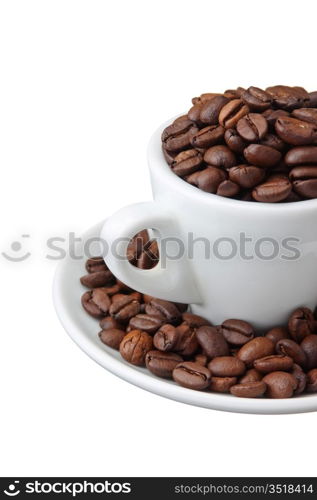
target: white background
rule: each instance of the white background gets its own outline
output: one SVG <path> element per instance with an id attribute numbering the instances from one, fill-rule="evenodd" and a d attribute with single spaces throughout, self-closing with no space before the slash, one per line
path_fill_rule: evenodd
<path id="1" fill-rule="evenodd" d="M 1 475 L 206 475 L 217 476 L 236 475 L 316 475 L 315 460 L 304 460 L 304 450 L 317 449 L 316 415 L 260 416 L 229 414 L 190 407 L 149 394 L 118 379 L 93 362 L 73 344 L 59 324 L 52 306 L 51 287 L 56 263 L 45 259 L 45 240 L 51 236 L 64 236 L 70 231 L 81 232 L 124 205 L 151 198 L 145 155 L 146 144 L 151 133 L 161 122 L 189 107 L 191 97 L 205 91 L 219 91 L 238 86 L 284 84 L 306 86 L 308 90 L 316 90 L 316 21 L 314 1 L 273 2 L 181 0 L 140 1 L 2 0 L 0 4 L 0 89 L 1 251 L 9 252 L 12 241 L 20 240 L 33 255 L 23 263 L 10 263 L 0 254 L 1 284 L 1 332 L 0 361 L 1 412 L 0 441 Z M 32 237 L 21 239 L 26 232 Z"/>

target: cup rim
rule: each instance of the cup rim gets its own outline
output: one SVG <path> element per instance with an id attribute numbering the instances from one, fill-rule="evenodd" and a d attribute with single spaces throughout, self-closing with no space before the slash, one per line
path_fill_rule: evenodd
<path id="1" fill-rule="evenodd" d="M 161 145 L 161 135 L 164 129 L 174 121 L 178 117 L 185 113 L 181 113 L 171 118 L 160 125 L 152 135 L 149 141 L 147 149 L 147 157 L 150 170 L 156 171 L 160 171 L 160 175 L 165 177 L 166 181 L 173 184 L 175 190 L 180 191 L 198 201 L 202 201 L 213 205 L 217 204 L 232 209 L 238 208 L 250 210 L 250 206 L 254 210 L 280 214 L 289 212 L 310 211 L 317 208 L 317 198 L 293 202 L 266 203 L 262 202 L 252 202 L 223 197 L 215 194 L 205 192 L 198 188 L 188 183 L 178 176 L 174 174 L 164 157 Z"/>

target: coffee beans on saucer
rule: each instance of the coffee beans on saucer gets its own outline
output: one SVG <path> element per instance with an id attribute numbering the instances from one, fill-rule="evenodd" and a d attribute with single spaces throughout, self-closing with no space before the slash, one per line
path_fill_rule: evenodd
<path id="1" fill-rule="evenodd" d="M 252 86 L 247 89 L 240 88 L 219 93 L 206 93 L 192 99 L 192 106 L 186 115 L 180 116 L 162 132 L 162 145 L 164 156 L 172 171 L 188 183 L 206 192 L 240 200 L 268 203 L 291 202 L 317 198 L 317 92 L 307 92 L 304 88 L 276 85 L 263 90 Z"/>
<path id="2" fill-rule="evenodd" d="M 290 316 L 287 326 L 275 326 L 263 336 L 259 336 L 251 324 L 241 319 L 227 319 L 220 325 L 211 325 L 209 321 L 190 312 L 185 304 L 175 303 L 140 294 L 122 283 L 108 270 L 101 257 L 87 260 L 86 269 L 89 273 L 81 279 L 81 283 L 89 289 L 82 295 L 82 305 L 87 313 L 98 320 L 100 325 L 99 338 L 101 342 L 110 347 L 118 350 L 125 361 L 134 365 L 146 367 L 153 375 L 165 379 L 172 379 L 184 388 L 209 392 L 225 393 L 244 398 L 290 398 L 305 393 L 317 393 L 317 335 L 316 320 L 312 311 L 306 307 L 297 308 Z M 135 240 L 130 245 L 132 263 L 149 269 L 157 263 L 158 253 L 148 254 L 146 258 L 142 257 L 144 250 L 140 244 L 137 250 Z M 143 233 L 144 244 L 148 245 L 149 237 Z"/>

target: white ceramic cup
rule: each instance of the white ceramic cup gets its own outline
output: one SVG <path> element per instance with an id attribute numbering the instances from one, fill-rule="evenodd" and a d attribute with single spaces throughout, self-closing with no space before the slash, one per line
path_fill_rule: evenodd
<path id="1" fill-rule="evenodd" d="M 106 221 L 100 235 L 112 248 L 105 256 L 105 261 L 114 274 L 129 286 L 143 293 L 171 301 L 190 303 L 193 312 L 207 318 L 214 324 L 220 324 L 224 319 L 233 318 L 248 320 L 260 330 L 286 323 L 288 315 L 295 308 L 304 305 L 314 308 L 317 302 L 317 200 L 310 200 L 294 203 L 267 204 L 234 200 L 203 192 L 175 175 L 167 164 L 162 153 L 160 135 L 170 121 L 161 126 L 150 139 L 148 157 L 154 201 L 131 205 L 120 210 Z M 125 255 L 129 239 L 145 228 L 155 229 L 160 245 L 167 242 L 168 253 L 152 270 L 141 270 L 131 265 L 126 258 L 119 257 Z M 206 246 L 208 242 L 211 255 L 206 254 Z M 189 241 L 199 239 L 193 244 Z"/>

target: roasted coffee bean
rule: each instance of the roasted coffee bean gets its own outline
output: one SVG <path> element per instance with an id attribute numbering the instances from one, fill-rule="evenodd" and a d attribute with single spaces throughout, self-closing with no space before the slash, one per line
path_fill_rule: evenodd
<path id="1" fill-rule="evenodd" d="M 223 393 L 227 393 L 229 392 L 231 387 L 237 383 L 237 378 L 235 377 L 216 377 L 212 376 L 211 380 L 210 389 L 212 392 Z"/>
<path id="2" fill-rule="evenodd" d="M 276 110 L 268 109 L 262 113 L 263 115 L 266 119 L 270 128 L 274 130 L 275 128 L 275 123 L 278 118 L 281 117 L 289 116 L 289 114 L 287 111 L 283 110 Z"/>
<path id="3" fill-rule="evenodd" d="M 176 366 L 183 361 L 182 357 L 176 353 L 156 351 L 157 350 L 152 350 L 147 353 L 145 359 L 146 366 L 150 372 L 159 377 L 166 378 L 172 378 L 173 371 Z"/>
<path id="4" fill-rule="evenodd" d="M 317 109 L 305 108 L 303 108 L 292 111 L 291 115 L 300 120 L 309 122 L 314 124 L 317 125 Z"/>
<path id="5" fill-rule="evenodd" d="M 303 366 L 306 364 L 306 356 L 302 348 L 293 340 L 285 338 L 280 340 L 276 343 L 276 353 L 281 354 L 291 357 L 296 364 Z"/>
<path id="6" fill-rule="evenodd" d="M 174 349 L 178 338 L 178 334 L 176 330 L 175 326 L 169 324 L 165 324 L 156 332 L 153 338 L 153 342 L 155 347 L 159 350 L 165 352 L 170 351 Z"/>
<path id="7" fill-rule="evenodd" d="M 231 387 L 229 392 L 236 397 L 249 398 L 254 398 L 263 396 L 267 389 L 267 385 L 262 381 L 257 381 L 251 382 L 240 383 Z"/>
<path id="8" fill-rule="evenodd" d="M 203 106 L 203 103 L 200 102 L 193 105 L 188 112 L 187 117 L 188 115 L 188 119 L 194 122 L 199 125 L 201 125 L 200 118 L 200 113 Z"/>
<path id="9" fill-rule="evenodd" d="M 272 101 L 272 97 L 266 92 L 259 88 L 251 86 L 245 91 L 241 95 L 241 99 L 247 104 L 251 111 L 263 111 L 270 107 Z"/>
<path id="10" fill-rule="evenodd" d="M 232 181 L 230 180 L 223 180 L 219 185 L 216 193 L 218 196 L 229 197 L 231 198 L 236 196 L 239 192 L 240 190 L 240 186 Z"/>
<path id="11" fill-rule="evenodd" d="M 219 168 L 213 167 L 207 167 L 207 168 L 199 172 L 190 175 L 186 180 L 191 184 L 197 187 L 206 192 L 215 194 L 219 186 L 222 182 L 226 180 L 226 173 Z"/>
<path id="12" fill-rule="evenodd" d="M 179 323 L 181 319 L 181 313 L 176 305 L 172 302 L 167 301 L 161 299 L 153 298 L 150 303 L 151 307 L 163 316 L 168 323 L 175 324 Z"/>
<path id="13" fill-rule="evenodd" d="M 99 319 L 107 315 L 108 312 L 111 305 L 110 299 L 108 295 L 103 288 L 96 288 L 83 294 L 81 301 L 82 301 L 82 305 L 86 312 L 92 316 Z"/>
<path id="14" fill-rule="evenodd" d="M 201 364 L 203 366 L 207 366 L 208 360 L 207 356 L 203 354 L 196 354 L 194 359 L 196 363 Z"/>
<path id="15" fill-rule="evenodd" d="M 274 346 L 273 342 L 269 339 L 265 337 L 256 337 L 248 342 L 240 348 L 237 354 L 238 358 L 245 363 L 248 367 L 252 367 L 255 360 L 268 356 L 272 355 L 274 352 Z"/>
<path id="16" fill-rule="evenodd" d="M 162 136 L 162 140 L 164 144 L 167 151 L 172 152 L 176 152 L 180 151 L 189 147 L 191 142 L 192 137 L 199 131 L 198 127 L 189 119 L 182 120 L 176 121 L 171 125 L 166 128 L 163 132 Z"/>
<path id="17" fill-rule="evenodd" d="M 276 120 L 275 127 L 276 132 L 281 139 L 287 143 L 295 146 L 299 146 L 303 145 L 312 144 L 317 140 L 317 125 L 299 120 L 295 118 L 289 117 L 281 117 Z"/>
<path id="18" fill-rule="evenodd" d="M 307 165 L 311 164 L 313 165 L 317 165 L 317 146 L 302 146 L 300 147 L 296 147 L 289 150 L 285 157 L 285 162 L 288 166 Z"/>
<path id="19" fill-rule="evenodd" d="M 300 307 L 293 312 L 290 317 L 288 323 L 288 327 L 291 337 L 298 343 L 302 341 L 305 337 L 314 333 L 315 323 L 312 311 L 308 308 L 304 307 Z"/>
<path id="20" fill-rule="evenodd" d="M 230 100 L 222 95 L 218 95 L 220 96 L 216 96 L 210 100 L 206 101 L 203 105 L 200 114 L 200 119 L 199 117 L 201 123 L 211 125 L 215 125 L 218 121 L 219 114 L 224 105 L 228 103 Z"/>
<path id="21" fill-rule="evenodd" d="M 110 284 L 113 284 L 115 279 L 113 275 L 110 270 L 99 270 L 101 271 L 92 272 L 80 278 L 80 281 L 82 285 L 88 288 L 94 288 L 103 287 Z"/>
<path id="22" fill-rule="evenodd" d="M 134 330 L 124 336 L 120 344 L 120 353 L 123 358 L 130 363 L 139 366 L 145 365 L 145 359 L 147 352 L 151 351 L 153 346 L 153 342 L 152 337 L 148 334 L 139 330 Z"/>
<path id="23" fill-rule="evenodd" d="M 263 378 L 263 382 L 267 385 L 266 393 L 267 397 L 277 399 L 288 398 L 292 397 L 294 392 L 297 388 L 298 383 L 294 376 L 289 373 L 281 371 L 277 371 L 270 373 Z"/>
<path id="24" fill-rule="evenodd" d="M 245 373 L 246 367 L 242 361 L 236 357 L 230 356 L 221 356 L 213 358 L 209 363 L 208 367 L 210 371 L 213 376 L 228 377 L 237 377 L 241 376 Z"/>
<path id="25" fill-rule="evenodd" d="M 198 170 L 202 164 L 203 160 L 202 156 L 199 152 L 194 149 L 188 149 L 190 150 L 183 151 L 177 155 L 171 165 L 173 171 L 177 176 L 183 177 L 192 173 Z"/>
<path id="26" fill-rule="evenodd" d="M 252 142 L 256 142 L 262 139 L 266 134 L 268 130 L 268 123 L 263 115 L 256 113 L 249 113 L 242 118 L 238 121 L 236 127 L 239 134 L 245 141 Z"/>
<path id="27" fill-rule="evenodd" d="M 224 139 L 225 141 L 230 150 L 238 154 L 242 154 L 247 145 L 247 144 L 238 133 L 235 129 L 229 129 L 225 130 Z"/>
<path id="28" fill-rule="evenodd" d="M 303 370 L 299 365 L 295 364 L 294 364 L 292 369 L 290 373 L 293 375 L 297 382 L 297 387 L 294 393 L 296 395 L 302 394 L 305 390 L 307 381 L 307 377 Z"/>
<path id="29" fill-rule="evenodd" d="M 183 322 L 185 322 L 189 327 L 194 328 L 198 328 L 202 326 L 209 325 L 210 325 L 210 322 L 204 318 L 198 315 L 187 312 L 184 312 L 182 315 Z"/>
<path id="30" fill-rule="evenodd" d="M 93 273 L 101 271 L 105 271 L 108 269 L 102 256 L 98 256 L 96 257 L 92 257 L 88 259 L 87 258 L 86 264 L 85 266 L 88 273 Z"/>
<path id="31" fill-rule="evenodd" d="M 99 325 L 102 330 L 113 329 L 119 329 L 123 330 L 124 328 L 121 323 L 112 317 L 110 316 L 106 316 L 100 320 Z"/>
<path id="32" fill-rule="evenodd" d="M 109 329 L 103 330 L 98 333 L 99 337 L 102 342 L 112 348 L 118 350 L 122 341 L 126 334 L 126 332 L 120 329 L 110 328 Z"/>
<path id="33" fill-rule="evenodd" d="M 267 332 L 265 336 L 271 340 L 274 344 L 275 346 L 280 340 L 284 339 L 288 339 L 289 338 L 289 334 L 287 328 L 283 327 L 275 327 Z"/>
<path id="34" fill-rule="evenodd" d="M 211 375 L 209 370 L 201 365 L 197 363 L 191 362 L 184 362 L 179 364 L 174 368 L 173 373 L 173 377 L 176 382 L 180 385 L 184 387 L 197 390 L 201 390 L 205 389 L 210 385 L 211 379 Z"/>
<path id="35" fill-rule="evenodd" d="M 118 300 L 113 301 L 110 307 L 109 311 L 111 316 L 112 316 L 117 320 L 121 322 L 128 322 L 133 316 L 137 315 L 140 311 L 140 302 L 130 295 L 120 297 Z"/>
<path id="36" fill-rule="evenodd" d="M 299 166 L 295 167 L 290 171 L 289 176 L 290 180 L 293 181 L 293 188 L 295 192 L 304 198 L 313 198 L 317 197 L 317 165 L 315 166 L 309 165 L 311 166 Z"/>
<path id="37" fill-rule="evenodd" d="M 194 105 L 199 103 L 202 104 L 212 99 L 217 96 L 222 95 L 219 93 L 204 93 L 197 97 L 192 98 L 192 102 Z"/>
<path id="38" fill-rule="evenodd" d="M 144 331 L 150 334 L 154 334 L 162 325 L 162 321 L 159 317 L 152 316 L 145 314 L 137 314 L 130 319 L 129 324 L 129 328 L 130 330 L 134 330 L 136 329 Z"/>
<path id="39" fill-rule="evenodd" d="M 208 149 L 204 155 L 204 161 L 210 165 L 215 167 L 222 168 L 229 168 L 236 165 L 236 158 L 233 152 L 226 146 L 222 145 L 217 145 L 219 146 L 214 146 Z"/>
<path id="40" fill-rule="evenodd" d="M 245 374 L 239 379 L 239 383 L 244 383 L 257 382 L 262 380 L 263 376 L 259 371 L 253 368 L 248 370 L 247 370 Z"/>
<path id="41" fill-rule="evenodd" d="M 240 99 L 234 99 L 225 104 L 221 110 L 219 114 L 219 123 L 226 128 L 231 128 L 236 125 L 239 120 L 244 116 L 249 113 L 249 107 Z"/>
<path id="42" fill-rule="evenodd" d="M 290 110 L 303 107 L 310 102 L 310 97 L 306 90 L 301 87 L 292 87 L 281 85 L 269 87 L 265 90 L 272 97 L 273 101 L 273 105 L 280 108 Z"/>
<path id="43" fill-rule="evenodd" d="M 185 357 L 192 356 L 198 349 L 198 343 L 196 335 L 196 330 L 190 327 L 185 323 L 184 323 L 176 327 L 176 331 L 177 339 L 174 348 L 175 351 Z"/>
<path id="44" fill-rule="evenodd" d="M 198 329 L 196 334 L 198 342 L 201 347 L 203 351 L 208 357 L 210 359 L 220 356 L 229 356 L 229 348 L 228 344 L 223 335 L 219 327 L 207 326 L 203 326 Z"/>
<path id="45" fill-rule="evenodd" d="M 265 177 L 265 172 L 262 168 L 250 165 L 239 165 L 229 169 L 229 179 L 239 185 L 242 189 L 247 189 L 255 187 L 263 181 Z"/>
<path id="46" fill-rule="evenodd" d="M 253 198 L 257 201 L 267 203 L 274 203 L 279 202 L 285 200 L 290 193 L 292 189 L 292 185 L 287 177 L 279 175 L 275 175 L 270 177 L 263 183 L 259 185 L 253 189 L 252 194 Z"/>
<path id="47" fill-rule="evenodd" d="M 316 368 L 317 368 L 317 335 L 309 335 L 304 338 L 300 345 L 301 348 L 304 352 L 306 356 L 306 368 L 309 370 Z"/>
<path id="48" fill-rule="evenodd" d="M 272 147 L 261 144 L 250 144 L 244 151 L 244 155 L 247 161 L 252 165 L 264 168 L 268 168 L 277 165 L 280 161 L 282 157 L 281 153 Z"/>
<path id="49" fill-rule="evenodd" d="M 203 128 L 192 138 L 191 143 L 193 147 L 198 148 L 208 148 L 220 142 L 224 136 L 225 130 L 222 126 L 218 125 L 212 125 Z"/>
<path id="50" fill-rule="evenodd" d="M 163 155 L 168 165 L 171 165 L 174 160 L 176 155 L 177 155 L 177 152 L 174 153 L 167 151 L 164 144 L 162 144 L 162 149 Z"/>
<path id="51" fill-rule="evenodd" d="M 237 346 L 242 346 L 254 337 L 254 331 L 252 326 L 247 322 L 241 320 L 235 319 L 228 319 L 222 323 L 221 328 L 222 333 L 225 339 L 231 344 Z"/>
<path id="52" fill-rule="evenodd" d="M 317 391 L 317 369 L 311 369 L 307 374 L 307 382 L 306 389 L 308 393 L 316 393 Z"/>
<path id="53" fill-rule="evenodd" d="M 273 355 L 260 358 L 254 361 L 254 368 L 262 373 L 268 373 L 276 371 L 290 371 L 293 366 L 293 359 L 290 357 L 283 354 Z"/>
<path id="54" fill-rule="evenodd" d="M 309 95 L 309 106 L 312 107 L 317 107 L 317 91 L 313 91 L 315 92 L 310 92 Z"/>
<path id="55" fill-rule="evenodd" d="M 158 245 L 156 240 L 150 240 L 144 247 L 144 248 L 142 252 L 138 258 L 136 264 L 138 268 L 143 269 L 152 269 L 158 263 L 159 259 L 159 252 Z"/>
<path id="56" fill-rule="evenodd" d="M 135 235 L 131 240 L 128 245 L 127 252 L 127 259 L 128 259 L 130 263 L 135 264 L 137 260 L 141 254 L 143 250 L 145 245 L 148 243 L 149 239 L 149 234 L 147 230 L 143 230 Z"/>
<path id="57" fill-rule="evenodd" d="M 286 146 L 284 142 L 276 135 L 271 133 L 269 133 L 265 135 L 265 137 L 261 140 L 260 144 L 274 149 L 282 153 L 285 150 Z"/>

